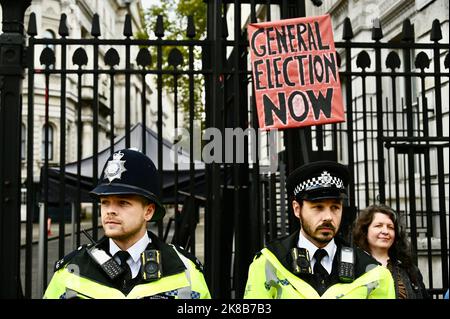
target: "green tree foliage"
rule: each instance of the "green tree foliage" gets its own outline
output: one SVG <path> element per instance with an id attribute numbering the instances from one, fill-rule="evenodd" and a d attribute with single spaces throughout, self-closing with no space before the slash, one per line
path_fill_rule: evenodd
<path id="1" fill-rule="evenodd" d="M 186 33 L 188 21 L 188 16 L 193 16 L 195 28 L 195 36 L 193 39 L 197 40 L 206 37 L 206 4 L 201 0 L 169 0 L 162 1 L 157 5 L 151 6 L 144 14 L 147 31 L 154 35 L 158 15 L 163 16 L 164 36 L 162 39 L 169 40 L 188 40 Z M 178 77 L 178 104 L 179 108 L 184 114 L 184 123 L 178 123 L 188 128 L 189 124 L 190 95 L 189 97 L 189 75 L 183 75 Z M 203 128 L 204 116 L 203 90 L 204 84 L 204 78 L 200 75 L 194 75 L 194 120 L 201 120 Z M 182 53 L 183 59 L 182 65 L 178 66 L 179 70 L 188 70 L 189 64 L 189 49 L 185 46 L 180 46 L 176 48 Z M 163 88 L 169 93 L 174 93 L 174 75 L 163 75 Z M 168 64 L 168 60 L 169 52 L 175 47 L 164 46 L 162 49 L 162 69 L 169 70 L 174 68 Z M 201 48 L 195 46 L 194 51 L 194 69 L 201 69 Z M 157 58 L 157 48 L 153 46 L 150 50 L 152 57 L 152 68 L 156 68 Z M 145 35 L 137 35 L 141 38 L 146 38 Z"/>

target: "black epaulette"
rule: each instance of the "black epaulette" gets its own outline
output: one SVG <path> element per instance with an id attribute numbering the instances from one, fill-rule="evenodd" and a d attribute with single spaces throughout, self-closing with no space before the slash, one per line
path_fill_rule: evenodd
<path id="1" fill-rule="evenodd" d="M 254 259 L 255 260 L 259 258 L 262 254 L 262 251 L 260 251 L 256 253 Z"/>
<path id="2" fill-rule="evenodd" d="M 54 268 L 54 272 L 55 272 L 61 269 L 86 247 L 89 245 L 85 244 L 78 247 L 77 250 L 72 251 L 72 252 L 65 256 L 61 259 L 56 262 Z"/>
<path id="3" fill-rule="evenodd" d="M 196 265 L 196 269 L 203 273 L 203 267 L 202 263 L 198 260 L 198 258 L 191 253 L 187 251 L 182 247 L 177 245 L 174 245 L 179 252 L 184 256 L 192 261 Z"/>

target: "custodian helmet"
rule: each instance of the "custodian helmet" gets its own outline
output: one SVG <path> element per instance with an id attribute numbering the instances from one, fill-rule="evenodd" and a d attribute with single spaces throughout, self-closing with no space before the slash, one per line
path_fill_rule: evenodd
<path id="1" fill-rule="evenodd" d="M 110 195 L 139 195 L 144 197 L 156 205 L 156 209 L 151 221 L 156 221 L 165 216 L 165 209 L 162 205 L 159 199 L 158 174 L 157 170 L 152 160 L 144 154 L 138 151 L 130 149 L 123 149 L 112 154 L 108 159 L 104 167 L 98 185 L 89 193 L 96 197 Z"/>

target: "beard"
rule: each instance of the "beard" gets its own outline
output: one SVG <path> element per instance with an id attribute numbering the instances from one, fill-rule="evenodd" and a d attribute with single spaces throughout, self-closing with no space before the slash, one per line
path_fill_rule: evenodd
<path id="1" fill-rule="evenodd" d="M 306 236 L 311 240 L 321 244 L 326 244 L 332 240 L 337 232 L 337 228 L 330 222 L 325 222 L 321 224 L 315 228 L 300 217 L 301 228 Z M 326 231 L 319 231 L 322 229 L 326 229 Z"/>

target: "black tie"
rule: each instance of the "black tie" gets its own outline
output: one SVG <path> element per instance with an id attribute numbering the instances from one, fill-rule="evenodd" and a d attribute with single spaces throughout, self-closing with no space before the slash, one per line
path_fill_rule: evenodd
<path id="1" fill-rule="evenodd" d="M 321 295 L 325 292 L 326 288 L 326 280 L 329 275 L 328 273 L 321 263 L 321 261 L 327 254 L 326 250 L 322 249 L 317 249 L 314 255 L 315 261 L 315 262 L 313 270 L 317 281 L 317 290 L 320 295 Z"/>
<path id="2" fill-rule="evenodd" d="M 119 251 L 114 255 L 117 256 L 120 260 L 121 267 L 125 270 L 125 271 L 122 278 L 126 281 L 128 281 L 132 278 L 131 275 L 131 270 L 127 262 L 126 261 L 131 257 L 129 253 L 126 251 Z"/>

